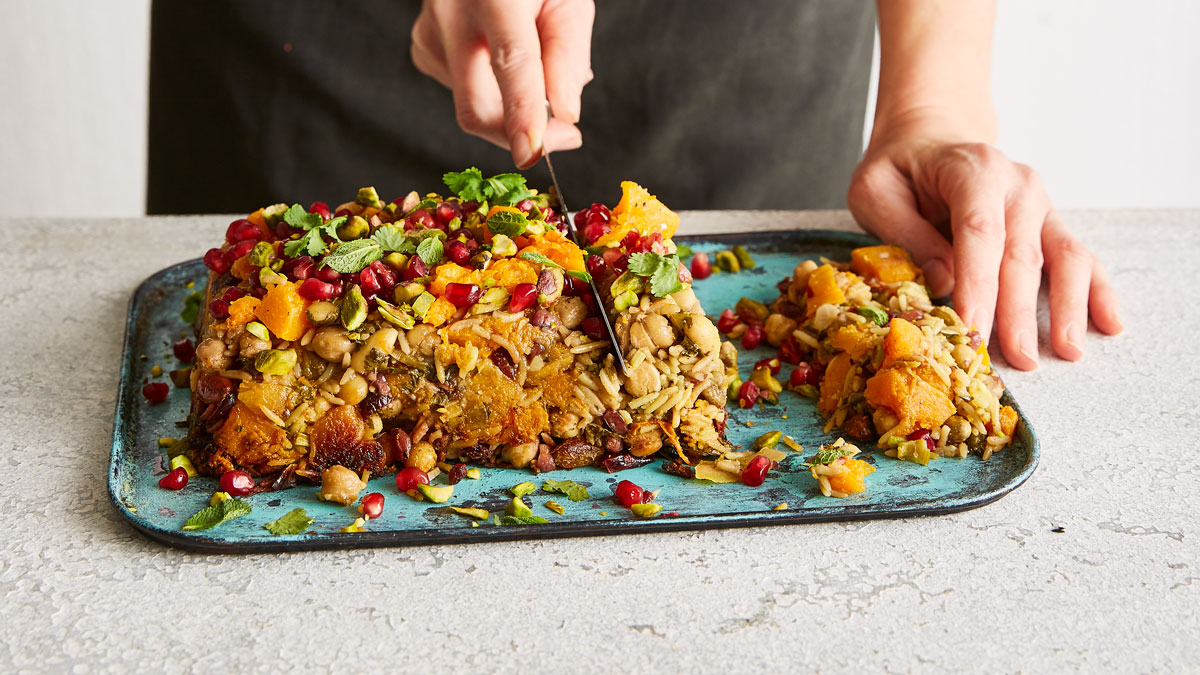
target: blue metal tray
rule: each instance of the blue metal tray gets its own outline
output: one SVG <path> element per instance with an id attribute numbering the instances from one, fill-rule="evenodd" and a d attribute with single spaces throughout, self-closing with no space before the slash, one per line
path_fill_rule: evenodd
<path id="1" fill-rule="evenodd" d="M 526 498 L 536 515 L 547 518 L 547 524 L 510 526 L 472 525 L 472 519 L 454 514 L 446 506 L 416 501 L 398 492 L 392 475 L 371 480 L 367 492 L 382 492 L 387 498 L 383 517 L 368 522 L 365 533 L 338 533 L 358 516 L 357 510 L 317 501 L 315 485 L 301 484 L 289 490 L 249 496 L 254 512 L 206 531 L 185 532 L 180 529 L 189 516 L 205 506 L 216 487 L 215 479 L 196 477 L 179 493 L 157 487 L 164 460 L 156 439 L 184 434 L 175 424 L 186 418 L 190 392 L 173 388 L 167 403 L 150 407 L 139 391 L 150 376 L 154 364 L 168 371 L 179 366 L 171 354 L 171 345 L 189 330 L 180 317 L 189 281 L 202 286 L 206 277 L 199 259 L 167 268 L 144 281 L 131 298 L 123 352 L 110 462 L 109 489 L 114 506 L 133 526 L 153 539 L 186 549 L 221 552 L 249 552 L 486 541 L 683 530 L 943 514 L 977 507 L 995 500 L 1021 485 L 1034 472 L 1040 451 L 1033 429 L 1009 393 L 1003 399 L 1021 414 L 1013 444 L 985 462 L 974 456 L 963 459 L 939 458 L 924 466 L 890 459 L 875 450 L 863 454 L 878 470 L 866 478 L 867 492 L 840 499 L 823 497 L 801 462 L 836 436 L 822 433 L 823 423 L 812 401 L 785 391 L 778 406 L 757 406 L 749 411 L 731 407 L 728 439 L 746 448 L 766 430 L 780 429 L 804 445 L 805 454 L 791 453 L 759 488 L 738 483 L 712 484 L 686 480 L 662 472 L 659 463 L 610 475 L 595 467 L 553 472 L 545 477 L 573 480 L 587 486 L 592 498 L 578 502 L 539 491 Z M 752 252 L 759 266 L 736 275 L 717 274 L 696 284 L 696 293 L 713 316 L 745 295 L 768 303 L 778 295 L 774 285 L 802 259 L 821 256 L 848 261 L 851 248 L 877 242 L 863 235 L 828 231 L 790 231 L 678 238 L 695 250 L 713 252 L 740 242 Z M 457 483 L 450 503 L 501 512 L 510 499 L 507 488 L 521 482 L 545 480 L 525 470 L 483 469 L 483 479 Z M 656 491 L 664 513 L 652 519 L 637 518 L 611 498 L 616 483 L 625 479 Z M 293 536 L 272 536 L 263 525 L 300 506 L 315 520 L 306 533 Z M 744 379 L 755 361 L 772 354 L 762 348 L 739 355 Z M 551 498 L 566 508 L 560 516 L 543 505 Z M 772 510 L 783 501 L 788 510 Z"/>

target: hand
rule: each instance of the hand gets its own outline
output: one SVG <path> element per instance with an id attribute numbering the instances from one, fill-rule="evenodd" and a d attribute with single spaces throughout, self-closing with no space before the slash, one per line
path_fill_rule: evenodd
<path id="1" fill-rule="evenodd" d="M 922 267 L 935 296 L 953 295 L 954 304 L 964 321 L 988 337 L 994 318 L 1001 349 L 1008 363 L 1022 370 L 1036 369 L 1038 356 L 1037 298 L 1044 269 L 1049 279 L 1050 333 L 1054 352 L 1070 362 L 1082 358 L 1089 313 L 1099 331 L 1114 335 L 1122 330 L 1116 296 L 1098 259 L 1071 233 L 1053 208 L 1039 177 L 1030 167 L 1012 162 L 990 145 L 963 141 L 964 136 L 945 133 L 946 125 L 927 121 L 895 125 L 873 136 L 868 150 L 854 174 L 848 194 L 849 208 L 861 226 L 885 241 L 908 248 Z"/>
<path id="2" fill-rule="evenodd" d="M 510 150 L 516 165 L 523 170 L 537 162 L 544 150 L 578 149 L 583 142 L 577 124 L 580 116 L 582 88 L 591 80 L 590 41 L 595 9 L 592 0 L 426 0 L 412 30 L 412 59 L 417 68 L 453 91 L 458 124 L 465 131 Z M 547 120 L 546 100 L 555 114 Z"/>

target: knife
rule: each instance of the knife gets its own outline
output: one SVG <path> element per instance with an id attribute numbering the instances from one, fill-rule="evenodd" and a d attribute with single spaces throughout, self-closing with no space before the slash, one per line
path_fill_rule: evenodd
<path id="1" fill-rule="evenodd" d="M 614 355 L 619 372 L 624 376 L 628 376 L 628 370 L 609 314 L 607 305 L 596 284 L 593 277 L 589 282 L 593 294 L 600 306 L 601 310 L 600 315 Z M 564 198 L 564 194 L 557 179 L 555 171 L 552 164 L 549 150 L 543 147 L 543 155 L 551 177 L 553 187 L 556 193 L 561 216 L 566 223 L 569 235 L 576 245 L 583 250 L 587 243 L 583 241 L 582 236 L 575 226 Z M 548 101 L 546 106 L 548 121 L 552 116 Z"/>

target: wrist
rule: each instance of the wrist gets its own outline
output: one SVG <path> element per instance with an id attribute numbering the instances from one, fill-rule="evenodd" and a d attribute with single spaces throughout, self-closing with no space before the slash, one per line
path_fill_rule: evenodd
<path id="1" fill-rule="evenodd" d="M 917 138 L 948 143 L 981 143 L 994 144 L 998 131 L 997 117 L 989 103 L 977 105 L 933 103 L 879 104 L 876 111 L 869 145 L 877 147 L 897 140 Z"/>

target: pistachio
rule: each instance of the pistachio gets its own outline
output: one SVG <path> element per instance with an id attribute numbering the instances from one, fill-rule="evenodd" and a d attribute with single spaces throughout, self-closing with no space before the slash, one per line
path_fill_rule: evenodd
<path id="1" fill-rule="evenodd" d="M 447 223 L 447 228 L 449 232 L 455 232 L 459 230 L 462 226 L 462 218 L 455 216 L 457 217 L 452 218 L 451 221 Z"/>
<path id="2" fill-rule="evenodd" d="M 563 271 L 558 268 L 545 268 L 540 273 L 536 287 L 538 293 L 537 300 L 540 305 L 548 305 L 552 304 L 560 298 L 565 284 Z"/>
<path id="3" fill-rule="evenodd" d="M 343 241 L 349 241 L 365 237 L 369 232 L 370 228 L 368 222 L 360 216 L 354 215 L 337 229 L 337 236 Z"/>
<path id="4" fill-rule="evenodd" d="M 398 271 L 403 272 L 407 265 L 408 256 L 397 252 L 391 252 L 382 258 L 382 262 L 392 268 Z"/>
<path id="5" fill-rule="evenodd" d="M 469 262 L 474 269 L 483 270 L 487 268 L 493 258 L 493 254 L 489 251 L 481 250 L 470 256 Z"/>
<path id="6" fill-rule="evenodd" d="M 291 372 L 297 362 L 297 353 L 293 349 L 281 350 L 268 349 L 259 352 L 255 359 L 255 368 L 264 374 L 283 375 Z"/>
<path id="7" fill-rule="evenodd" d="M 765 321 L 770 315 L 770 311 L 765 304 L 751 299 L 743 297 L 737 301 L 734 310 L 739 317 L 752 316 L 756 318 L 761 322 Z"/>
<path id="8" fill-rule="evenodd" d="M 471 314 L 485 314 L 505 307 L 508 303 L 510 297 L 510 293 L 502 287 L 494 287 L 483 293 L 479 300 L 471 309 Z"/>
<path id="9" fill-rule="evenodd" d="M 735 245 L 732 250 L 733 253 L 742 269 L 751 269 L 756 267 L 756 263 L 743 245 Z"/>
<path id="10" fill-rule="evenodd" d="M 738 397 L 743 381 L 735 375 L 729 383 L 727 390 L 727 396 L 731 399 L 735 399 Z"/>
<path id="11" fill-rule="evenodd" d="M 630 272 L 626 271 L 619 276 L 612 284 L 610 288 L 610 293 L 614 298 L 619 295 L 628 291 L 639 293 L 642 291 L 644 282 L 642 278 Z"/>
<path id="12" fill-rule="evenodd" d="M 537 488 L 535 483 L 526 481 L 513 486 L 509 489 L 510 493 L 514 495 L 514 497 L 519 498 L 535 492 Z"/>
<path id="13" fill-rule="evenodd" d="M 256 321 L 250 321 L 245 326 L 246 331 L 260 339 L 269 341 L 271 337 L 270 333 L 266 326 L 260 322 Z"/>
<path id="14" fill-rule="evenodd" d="M 279 203 L 264 208 L 262 212 L 262 216 L 267 226 L 272 228 L 280 222 L 284 213 L 288 210 L 289 206 L 283 203 Z"/>
<path id="15" fill-rule="evenodd" d="M 775 430 L 763 434 L 756 439 L 754 443 L 754 448 L 757 450 L 761 450 L 767 448 L 773 448 L 778 444 L 782 437 L 781 431 Z"/>
<path id="16" fill-rule="evenodd" d="M 399 308 L 379 298 L 376 298 L 377 307 L 379 313 L 382 318 L 396 326 L 405 330 L 411 329 L 415 324 L 415 319 L 407 310 Z"/>
<path id="17" fill-rule="evenodd" d="M 769 391 L 777 394 L 782 391 L 782 386 L 780 382 L 772 376 L 769 368 L 765 366 L 754 369 L 750 379 L 763 391 Z"/>
<path id="18" fill-rule="evenodd" d="M 311 303 L 306 310 L 306 314 L 309 320 L 314 324 L 320 326 L 332 325 L 338 321 L 339 317 L 339 308 L 335 303 L 323 300 Z"/>
<path id="19" fill-rule="evenodd" d="M 525 234 L 531 236 L 542 236 L 545 232 L 545 224 L 544 220 L 536 219 L 532 211 L 531 211 L 529 220 L 526 226 Z"/>
<path id="20" fill-rule="evenodd" d="M 418 317 L 423 318 L 436 299 L 433 295 L 426 291 L 422 293 L 413 300 L 412 305 L 413 313 Z"/>
<path id="21" fill-rule="evenodd" d="M 358 204 L 364 207 L 380 208 L 382 204 L 374 187 L 363 187 L 358 190 L 355 201 Z"/>
<path id="22" fill-rule="evenodd" d="M 482 472 L 477 468 L 470 468 L 467 472 L 467 478 L 474 480 L 479 480 L 482 476 Z"/>
<path id="23" fill-rule="evenodd" d="M 177 468 L 183 468 L 189 477 L 190 478 L 197 477 L 198 473 L 189 458 L 184 455 L 178 455 L 171 458 L 169 462 L 169 467 L 172 471 Z"/>
<path id="24" fill-rule="evenodd" d="M 514 241 L 509 237 L 503 234 L 495 234 L 493 237 L 491 252 L 496 256 L 501 257 L 511 257 L 517 253 L 517 247 Z"/>
<path id="25" fill-rule="evenodd" d="M 275 250 L 273 244 L 266 242 L 258 242 L 251 251 L 249 255 L 249 263 L 256 267 L 267 267 L 275 256 Z"/>
<path id="26" fill-rule="evenodd" d="M 348 330 L 354 330 L 363 324 L 367 316 L 367 303 L 361 292 L 360 288 L 356 285 L 351 285 L 342 300 L 339 316 L 342 326 Z"/>
<path id="27" fill-rule="evenodd" d="M 415 281 L 407 281 L 396 286 L 393 296 L 395 301 L 398 305 L 411 303 L 419 296 L 426 291 L 425 285 Z"/>
<path id="28" fill-rule="evenodd" d="M 175 386 L 179 388 L 189 387 L 190 381 L 191 367 L 173 370 L 169 373 L 169 376 Z"/>
<path id="29" fill-rule="evenodd" d="M 545 503 L 545 507 L 550 510 L 562 516 L 565 512 L 565 509 L 560 504 L 553 500 L 547 500 Z"/>
<path id="30" fill-rule="evenodd" d="M 263 287 L 273 284 L 283 284 L 288 282 L 288 278 L 277 271 L 268 266 L 262 267 L 259 271 L 259 282 Z"/>
<path id="31" fill-rule="evenodd" d="M 631 505 L 630 509 L 636 516 L 644 518 L 650 518 L 658 514 L 662 509 L 661 505 L 653 503 L 639 503 Z"/>
<path id="32" fill-rule="evenodd" d="M 213 494 L 209 502 L 211 506 L 216 506 L 222 502 L 230 498 L 232 496 L 228 493 L 223 491 L 218 491 Z"/>
<path id="33" fill-rule="evenodd" d="M 618 311 L 622 311 L 638 303 L 639 297 L 634 291 L 626 291 L 614 297 L 613 301 L 615 310 Z"/>
<path id="34" fill-rule="evenodd" d="M 491 515 L 487 510 L 479 508 L 474 508 L 450 506 L 449 508 L 455 513 L 480 519 L 485 521 Z"/>
<path id="35" fill-rule="evenodd" d="M 740 272 L 741 266 L 736 255 L 731 251 L 720 251 L 715 254 L 715 261 L 717 269 L 727 272 L 735 273 Z"/>
<path id="36" fill-rule="evenodd" d="M 514 497 L 510 503 L 506 508 L 504 514 L 507 516 L 511 516 L 519 518 L 527 518 L 533 515 L 531 508 L 524 503 L 520 497 Z"/>
<path id="37" fill-rule="evenodd" d="M 405 196 L 400 205 L 398 210 L 403 215 L 407 215 L 413 211 L 421 201 L 419 194 L 414 191 L 412 191 Z"/>

